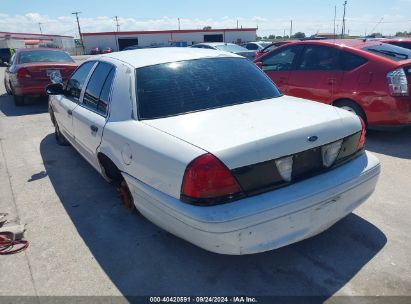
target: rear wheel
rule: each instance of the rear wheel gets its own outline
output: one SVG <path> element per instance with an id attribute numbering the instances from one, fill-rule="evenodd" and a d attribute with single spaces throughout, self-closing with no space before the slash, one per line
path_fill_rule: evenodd
<path id="1" fill-rule="evenodd" d="M 352 113 L 357 115 L 357 116 L 361 117 L 365 124 L 367 124 L 367 120 L 366 116 L 364 112 L 360 106 L 354 102 L 350 100 L 342 100 L 335 103 L 334 102 L 334 106 L 344 109 Z"/>
<path id="2" fill-rule="evenodd" d="M 22 106 L 26 103 L 25 102 L 24 96 L 14 95 L 14 102 L 16 106 Z"/>
<path id="3" fill-rule="evenodd" d="M 55 126 L 55 137 L 58 144 L 62 146 L 67 146 L 70 144 L 61 132 L 57 123 L 56 121 Z"/>

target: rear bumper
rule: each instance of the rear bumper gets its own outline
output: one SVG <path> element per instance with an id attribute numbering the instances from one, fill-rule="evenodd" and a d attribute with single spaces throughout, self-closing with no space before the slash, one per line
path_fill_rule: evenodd
<path id="1" fill-rule="evenodd" d="M 344 165 L 326 173 L 284 188 L 224 205 L 208 207 L 200 207 L 185 204 L 178 200 L 154 189 L 126 174 L 124 176 L 133 194 L 135 204 L 137 208 L 144 216 L 157 225 L 170 232 L 200 247 L 213 252 L 236 255 L 256 253 L 275 249 L 311 237 L 325 230 L 350 213 L 370 196 L 374 191 L 380 171 L 380 167 L 378 159 L 368 153 L 364 154 Z"/>
<path id="2" fill-rule="evenodd" d="M 17 95 L 22 96 L 20 95 L 27 96 L 25 95 L 35 96 L 46 95 L 46 86 L 50 83 L 48 82 L 43 82 L 45 83 L 41 83 L 33 85 L 23 85 L 13 86 L 14 94 Z"/>

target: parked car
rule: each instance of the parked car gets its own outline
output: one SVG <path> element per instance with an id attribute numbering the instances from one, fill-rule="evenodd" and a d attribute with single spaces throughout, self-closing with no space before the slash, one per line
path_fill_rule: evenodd
<path id="1" fill-rule="evenodd" d="M 25 96 L 46 96 L 45 88 L 51 81 L 51 77 L 57 81 L 66 81 L 73 71 L 76 69 L 77 65 L 67 52 L 56 49 L 29 48 L 31 49 L 19 49 L 13 56 L 10 64 L 5 71 L 4 82 L 5 87 L 8 94 L 14 95 L 14 101 L 17 106 L 23 105 Z"/>
<path id="2" fill-rule="evenodd" d="M 9 64 L 12 56 L 14 54 L 15 50 L 12 48 L 0 48 L 0 63 L 4 63 Z"/>
<path id="3" fill-rule="evenodd" d="M 227 52 L 186 48 L 157 48 L 113 53 L 90 59 L 82 64 L 70 78 L 65 87 L 60 84 L 49 85 L 51 119 L 54 124 L 57 142 L 63 144 L 69 143 L 97 170 L 108 180 L 116 182 L 126 205 L 134 204 L 143 215 L 160 227 L 198 246 L 210 251 L 227 254 L 248 254 L 274 249 L 316 235 L 347 215 L 369 197 L 375 188 L 380 169 L 378 160 L 363 149 L 365 141 L 365 127 L 357 116 L 337 108 L 280 94 L 275 85 L 249 60 Z"/>
<path id="4" fill-rule="evenodd" d="M 254 60 L 256 53 L 256 51 L 251 51 L 241 46 L 231 43 L 201 43 L 190 46 L 193 48 L 197 48 L 210 49 L 224 51 L 236 54 L 245 57 L 250 60 Z"/>
<path id="5" fill-rule="evenodd" d="M 91 55 L 94 55 L 101 54 L 101 52 L 99 48 L 97 47 L 93 48 L 92 48 L 90 52 Z"/>
<path id="6" fill-rule="evenodd" d="M 291 41 L 278 41 L 280 42 L 276 42 L 272 43 L 264 48 L 258 51 L 257 51 L 255 59 L 259 58 L 265 54 L 272 51 L 273 50 L 281 46 L 293 42 Z"/>
<path id="7" fill-rule="evenodd" d="M 242 46 L 247 49 L 252 51 L 256 51 L 257 52 L 272 44 L 271 42 L 263 41 L 259 41 L 257 42 L 252 42 L 244 43 Z"/>
<path id="8" fill-rule="evenodd" d="M 112 48 L 109 47 L 105 48 L 102 52 L 103 54 L 112 53 L 113 52 Z"/>
<path id="9" fill-rule="evenodd" d="M 377 41 L 349 40 L 326 40 L 322 41 L 312 41 L 296 42 L 281 47 L 259 58 L 255 61 L 277 85 L 284 94 L 308 99 L 340 107 L 357 114 L 372 128 L 384 129 L 411 125 L 411 112 L 409 90 L 408 84 L 411 76 L 411 51 L 403 48 Z"/>
<path id="10" fill-rule="evenodd" d="M 382 42 L 394 45 L 408 49 L 410 49 L 411 51 L 411 38 L 393 38 L 391 39 L 385 39 L 380 42 Z"/>

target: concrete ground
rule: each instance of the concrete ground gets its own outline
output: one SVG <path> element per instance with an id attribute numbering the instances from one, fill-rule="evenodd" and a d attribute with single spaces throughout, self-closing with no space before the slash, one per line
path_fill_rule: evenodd
<path id="1" fill-rule="evenodd" d="M 30 247 L 25 252 L 10 256 L 0 256 L 0 295 L 182 295 L 318 295 L 326 299 L 338 295 L 380 296 L 385 295 L 411 295 L 411 220 L 411 131 L 394 133 L 372 132 L 368 135 L 367 149 L 375 153 L 382 162 L 382 174 L 375 194 L 355 212 L 319 236 L 270 252 L 247 256 L 225 256 L 206 252 L 158 228 L 138 214 L 131 214 L 121 206 L 114 187 L 104 181 L 97 172 L 70 147 L 61 147 L 56 144 L 52 125 L 47 112 L 47 101 L 34 101 L 23 107 L 15 107 L 11 96 L 6 95 L 1 80 L 0 97 L 0 212 L 9 212 L 11 219 L 27 224 L 26 238 L 30 241 Z M 4 68 L 0 69 L 0 80 L 3 79 Z"/>

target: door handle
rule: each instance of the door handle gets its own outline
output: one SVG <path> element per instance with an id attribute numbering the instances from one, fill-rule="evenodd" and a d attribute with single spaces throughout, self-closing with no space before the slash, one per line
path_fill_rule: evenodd
<path id="1" fill-rule="evenodd" d="M 94 126 L 96 125 L 91 125 L 90 128 L 92 132 L 97 132 L 98 131 L 98 127 Z"/>
<path id="2" fill-rule="evenodd" d="M 67 110 L 68 115 L 72 115 L 73 114 L 72 110 Z"/>

